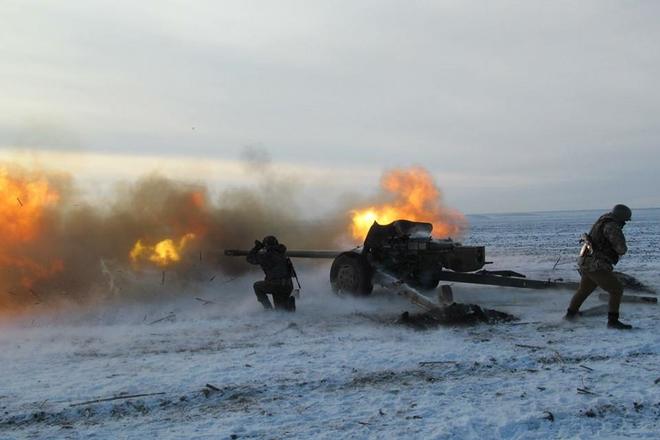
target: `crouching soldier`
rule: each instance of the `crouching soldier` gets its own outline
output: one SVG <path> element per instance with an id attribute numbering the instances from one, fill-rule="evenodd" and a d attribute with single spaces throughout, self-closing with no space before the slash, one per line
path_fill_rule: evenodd
<path id="1" fill-rule="evenodd" d="M 616 329 L 629 329 L 633 327 L 619 321 L 619 309 L 623 291 L 623 286 L 613 273 L 613 267 L 627 251 L 626 241 L 622 229 L 631 218 L 631 211 L 626 205 L 616 205 L 612 211 L 601 216 L 592 227 L 588 235 L 583 236 L 584 243 L 578 259 L 578 264 L 581 277 L 580 284 L 569 305 L 565 318 L 570 321 L 580 317 L 579 308 L 596 287 L 600 287 L 609 293 L 608 327 Z"/>
<path id="2" fill-rule="evenodd" d="M 260 265 L 265 274 L 265 280 L 254 282 L 254 290 L 258 301 L 262 304 L 265 309 L 272 309 L 273 307 L 267 295 L 272 294 L 275 308 L 292 312 L 295 311 L 295 299 L 291 294 L 293 290 L 293 284 L 292 280 L 293 272 L 293 268 L 290 260 L 286 255 L 286 246 L 280 244 L 275 236 L 266 236 L 262 242 L 256 240 L 253 248 L 246 257 L 249 264 Z"/>

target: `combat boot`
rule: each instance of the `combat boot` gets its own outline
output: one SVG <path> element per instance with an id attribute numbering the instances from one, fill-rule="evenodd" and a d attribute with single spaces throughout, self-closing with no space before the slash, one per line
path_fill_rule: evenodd
<path id="1" fill-rule="evenodd" d="M 564 317 L 564 320 L 572 322 L 576 321 L 578 318 L 582 316 L 582 312 L 576 311 L 570 310 L 572 309 L 567 309 L 566 313 Z"/>
<path id="2" fill-rule="evenodd" d="M 273 307 L 270 301 L 266 298 L 265 300 L 259 300 L 259 301 L 262 305 L 265 311 L 266 310 L 272 310 L 273 308 Z"/>
<path id="3" fill-rule="evenodd" d="M 607 327 L 613 329 L 624 330 L 628 330 L 632 329 L 632 326 L 621 322 L 619 320 L 619 313 L 608 313 L 608 322 Z"/>
<path id="4" fill-rule="evenodd" d="M 291 296 L 288 298 L 287 309 L 290 312 L 294 312 L 296 311 L 295 298 L 294 296 Z"/>

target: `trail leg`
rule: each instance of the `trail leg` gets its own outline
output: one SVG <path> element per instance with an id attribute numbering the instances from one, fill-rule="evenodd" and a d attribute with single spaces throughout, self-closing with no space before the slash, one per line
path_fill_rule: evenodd
<path id="1" fill-rule="evenodd" d="M 439 292 L 438 293 L 438 302 L 441 304 L 450 304 L 454 302 L 453 295 L 453 291 L 450 285 L 442 285 Z"/>

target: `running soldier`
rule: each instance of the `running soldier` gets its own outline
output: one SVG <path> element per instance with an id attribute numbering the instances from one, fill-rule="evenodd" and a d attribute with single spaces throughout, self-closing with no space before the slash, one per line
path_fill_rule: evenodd
<path id="1" fill-rule="evenodd" d="M 623 291 L 623 286 L 613 273 L 613 267 L 627 251 L 626 240 L 622 230 L 626 223 L 631 220 L 632 211 L 627 206 L 619 204 L 614 207 L 612 211 L 601 216 L 592 227 L 589 233 L 583 236 L 584 243 L 578 259 L 578 264 L 581 277 L 579 286 L 571 301 L 564 319 L 572 321 L 581 315 L 579 311 L 581 305 L 596 288 L 600 287 L 609 293 L 608 328 L 624 330 L 631 329 L 633 326 L 619 322 L 619 309 Z"/>

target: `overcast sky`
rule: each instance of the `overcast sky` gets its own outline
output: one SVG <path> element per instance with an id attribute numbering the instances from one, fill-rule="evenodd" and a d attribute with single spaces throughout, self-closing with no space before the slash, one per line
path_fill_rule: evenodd
<path id="1" fill-rule="evenodd" d="M 660 206 L 660 2 L 646 1 L 347 1 L 109 1 L 69 0 L 65 2 L 4 0 L 0 2 L 0 147 L 5 158 L 28 150 L 43 162 L 70 169 L 82 179 L 123 178 L 157 170 L 231 186 L 247 179 L 238 162 L 246 145 L 268 151 L 278 169 L 295 174 L 331 199 L 346 191 L 373 191 L 383 169 L 418 164 L 429 168 L 452 205 L 468 213 L 596 208 L 624 202 L 634 207 Z"/>

